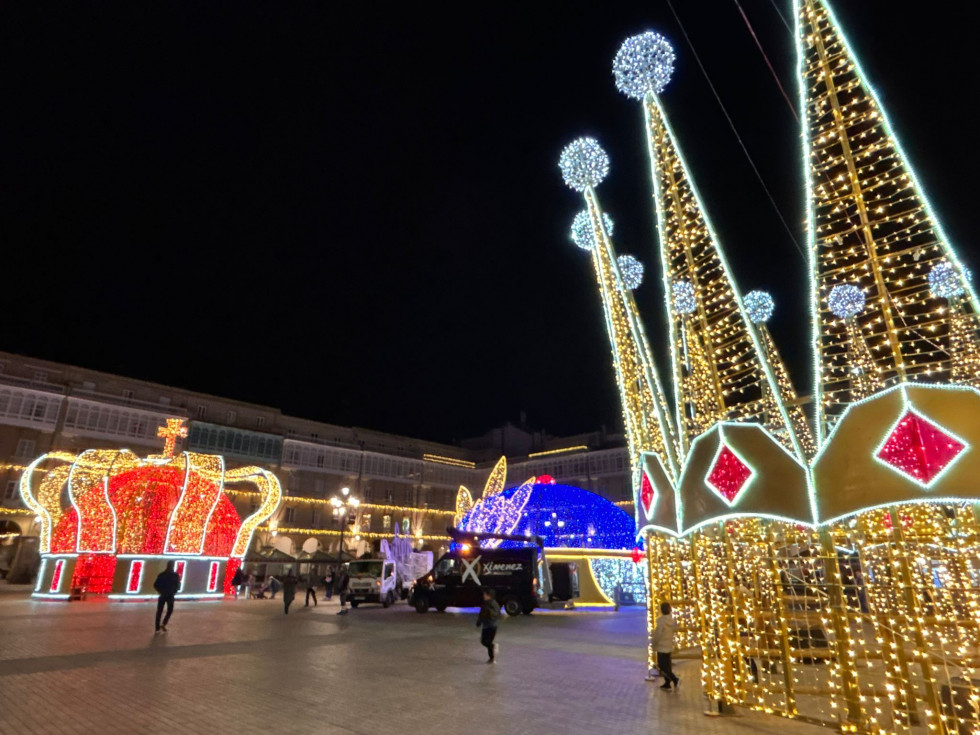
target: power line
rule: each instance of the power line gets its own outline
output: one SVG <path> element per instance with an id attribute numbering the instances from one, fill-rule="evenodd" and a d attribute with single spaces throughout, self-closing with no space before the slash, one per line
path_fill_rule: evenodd
<path id="1" fill-rule="evenodd" d="M 724 105 L 685 29 L 679 17 L 670 0 L 665 0 L 673 15 L 691 51 L 726 119 L 756 176 L 760 183 L 790 239 L 805 262 L 807 262 L 806 254 L 800 245 L 782 214 L 771 193 L 760 173 L 736 128 L 732 119 Z"/>

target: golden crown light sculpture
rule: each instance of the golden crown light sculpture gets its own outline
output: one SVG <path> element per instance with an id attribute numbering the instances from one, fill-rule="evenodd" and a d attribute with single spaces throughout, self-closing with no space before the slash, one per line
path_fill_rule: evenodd
<path id="1" fill-rule="evenodd" d="M 141 458 L 128 450 L 91 449 L 78 454 L 52 452 L 38 457 L 24 470 L 20 483 L 21 496 L 40 519 L 40 548 L 42 563 L 33 597 L 41 599 L 68 599 L 79 592 L 107 593 L 110 599 L 144 599 L 157 596 L 152 583 L 170 560 L 181 577 L 180 598 L 213 598 L 223 596 L 248 550 L 255 528 L 274 513 L 281 499 L 281 486 L 274 474 L 255 466 L 226 470 L 222 456 L 185 452 L 175 454 L 176 439 L 187 435 L 181 419 L 168 419 L 158 434 L 166 441 L 163 454 Z M 224 491 L 226 484 L 252 484 L 263 497 L 256 511 L 242 520 Z"/>
<path id="2" fill-rule="evenodd" d="M 669 41 L 653 31 L 626 40 L 612 68 L 619 90 L 641 102 L 650 155 L 663 287 L 667 301 L 673 410 L 669 410 L 630 290 L 638 285 L 643 266 L 614 257 L 611 221 L 601 209 L 594 189 L 608 174 L 609 159 L 594 138 L 582 138 L 565 147 L 559 163 L 566 184 L 584 195 L 586 209 L 573 222 L 572 240 L 592 254 L 633 461 L 636 518 L 649 563 L 649 624 L 652 628 L 662 602 L 670 602 L 679 621 L 678 655 L 701 659 L 702 686 L 712 702 L 734 704 L 836 727 L 845 733 L 980 733 L 980 405 L 976 292 L 920 188 L 882 107 L 825 0 L 794 0 L 807 193 L 814 408 L 811 424 L 766 326 L 774 305 L 765 292 L 739 292 L 660 99 L 676 61 Z"/>

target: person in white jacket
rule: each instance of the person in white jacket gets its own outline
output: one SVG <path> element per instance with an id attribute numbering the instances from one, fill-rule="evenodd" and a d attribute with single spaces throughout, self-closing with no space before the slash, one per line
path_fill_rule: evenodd
<path id="1" fill-rule="evenodd" d="M 677 687 L 679 679 L 672 671 L 671 656 L 674 644 L 674 637 L 678 625 L 671 615 L 671 605 L 664 601 L 660 606 L 661 615 L 657 619 L 652 639 L 653 648 L 657 654 L 657 667 L 664 678 L 664 683 L 660 688 L 666 690 L 671 690 L 672 686 Z"/>

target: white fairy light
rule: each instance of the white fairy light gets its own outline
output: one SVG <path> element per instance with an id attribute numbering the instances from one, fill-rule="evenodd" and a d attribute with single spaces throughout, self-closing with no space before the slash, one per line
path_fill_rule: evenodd
<path id="1" fill-rule="evenodd" d="M 669 81 L 673 71 L 675 56 L 672 46 L 665 37 L 655 32 L 650 31 L 629 38 L 623 43 L 616 55 L 613 64 L 613 72 L 617 89 L 624 94 L 634 99 L 643 99 L 647 93 L 659 94 Z"/>
<path id="2" fill-rule="evenodd" d="M 753 324 L 765 324 L 771 317 L 774 310 L 774 301 L 769 293 L 761 290 L 753 290 L 744 296 L 744 303 L 746 314 Z"/>
<path id="3" fill-rule="evenodd" d="M 644 272 L 644 265 L 633 256 L 628 254 L 620 256 L 617 260 L 623 287 L 627 290 L 633 290 L 637 288 L 642 284 Z"/>
<path id="4" fill-rule="evenodd" d="M 672 299 L 674 310 L 681 314 L 689 314 L 695 311 L 697 307 L 695 292 L 693 286 L 689 281 L 682 280 L 674 283 L 672 289 Z"/>
<path id="5" fill-rule="evenodd" d="M 589 137 L 584 137 L 575 140 L 564 148 L 560 156 L 559 165 L 565 184 L 574 190 L 582 192 L 588 188 L 596 186 L 604 180 L 609 171 L 609 157 L 596 140 Z"/>
<path id="6" fill-rule="evenodd" d="M 855 316 L 863 310 L 866 302 L 866 296 L 860 288 L 852 284 L 840 284 L 833 287 L 828 297 L 828 304 L 832 313 L 839 318 L 847 319 Z"/>
<path id="7" fill-rule="evenodd" d="M 592 222 L 592 218 L 587 210 L 583 210 L 574 217 L 570 233 L 572 241 L 580 248 L 587 251 L 593 249 L 596 244 L 595 234 Z M 613 227 L 613 222 L 607 213 L 602 213 L 602 219 L 605 232 L 608 237 L 612 237 Z"/>

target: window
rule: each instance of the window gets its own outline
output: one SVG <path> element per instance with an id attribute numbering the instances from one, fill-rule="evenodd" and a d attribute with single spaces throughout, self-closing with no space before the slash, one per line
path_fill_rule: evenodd
<path id="1" fill-rule="evenodd" d="M 4 500 L 10 500 L 14 499 L 17 495 L 17 484 L 18 484 L 16 480 L 9 480 L 6 485 L 4 496 Z"/>
<path id="2" fill-rule="evenodd" d="M 233 410 L 229 410 L 226 414 L 226 423 L 230 424 L 234 424 L 237 418 L 237 411 Z"/>
<path id="3" fill-rule="evenodd" d="M 160 397 L 158 402 L 162 405 L 170 405 L 171 401 L 170 397 Z"/>
<path id="4" fill-rule="evenodd" d="M 122 396 L 125 400 L 129 400 L 133 399 L 134 395 L 134 390 L 126 389 L 122 391 Z"/>
<path id="5" fill-rule="evenodd" d="M 371 528 L 371 514 L 361 514 L 360 527 L 362 531 L 369 532 Z"/>
<path id="6" fill-rule="evenodd" d="M 198 405 L 196 409 L 196 413 L 198 418 L 205 418 L 207 414 L 207 405 Z"/>
<path id="7" fill-rule="evenodd" d="M 48 380 L 48 375 L 47 371 L 41 370 L 37 370 L 34 372 L 33 381 L 40 383 L 46 383 Z"/>
<path id="8" fill-rule="evenodd" d="M 387 531 L 391 529 L 391 522 L 392 520 L 391 515 L 384 515 L 382 520 L 383 522 L 383 531 Z"/>
<path id="9" fill-rule="evenodd" d="M 290 523 L 294 522 L 295 516 L 295 508 L 290 507 L 285 509 L 284 518 L 284 523 Z"/>
<path id="10" fill-rule="evenodd" d="M 406 534 L 410 534 L 410 518 L 402 518 L 402 533 Z"/>
<path id="11" fill-rule="evenodd" d="M 311 524 L 313 527 L 317 527 L 320 521 L 320 511 L 313 509 L 311 516 Z"/>
<path id="12" fill-rule="evenodd" d="M 256 427 L 258 428 L 262 428 L 265 424 L 265 417 L 256 417 Z"/>
<path id="13" fill-rule="evenodd" d="M 95 391 L 97 385 L 92 381 L 83 381 L 82 385 L 82 389 L 86 391 Z"/>
<path id="14" fill-rule="evenodd" d="M 15 455 L 18 458 L 22 458 L 33 457 L 35 448 L 35 440 L 20 439 L 18 443 Z"/>

